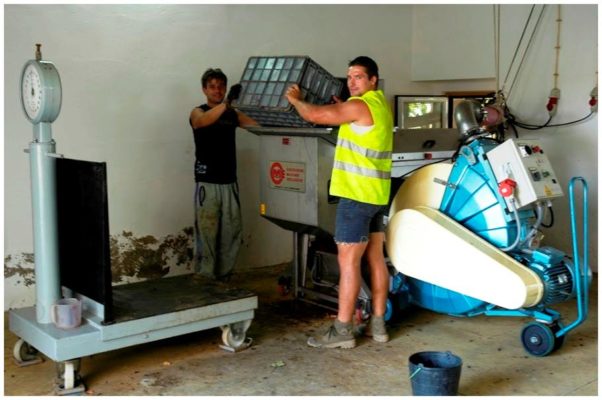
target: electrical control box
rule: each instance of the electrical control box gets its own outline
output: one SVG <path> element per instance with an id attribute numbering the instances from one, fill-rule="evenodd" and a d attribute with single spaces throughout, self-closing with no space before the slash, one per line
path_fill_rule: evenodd
<path id="1" fill-rule="evenodd" d="M 488 152 L 487 156 L 498 184 L 506 179 L 510 179 L 516 182 L 516 186 L 514 194 L 515 202 L 518 209 L 522 208 L 534 202 L 563 196 L 563 192 L 561 187 L 544 150 L 544 148 L 537 139 L 509 139 Z M 508 205 L 509 199 L 505 198 Z"/>

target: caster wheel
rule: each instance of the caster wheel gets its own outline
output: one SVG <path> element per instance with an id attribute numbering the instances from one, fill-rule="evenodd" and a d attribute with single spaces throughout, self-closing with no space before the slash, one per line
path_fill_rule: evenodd
<path id="1" fill-rule="evenodd" d="M 13 349 L 13 355 L 17 363 L 25 363 L 33 361 L 39 358 L 38 355 L 38 351 L 22 339 L 19 339 L 16 343 Z"/>
<path id="2" fill-rule="evenodd" d="M 244 343 L 245 339 L 245 333 L 239 334 L 241 333 L 236 333 L 228 326 L 223 328 L 222 335 L 222 340 L 225 345 L 235 349 L 239 347 Z"/>
<path id="3" fill-rule="evenodd" d="M 534 356 L 541 357 L 546 356 L 556 349 L 556 339 L 554 333 L 549 325 L 538 322 L 533 322 L 526 325 L 521 332 L 521 339 L 523 346 L 528 353 Z"/>
<path id="4" fill-rule="evenodd" d="M 247 320 L 245 321 L 239 322 L 222 327 L 222 340 L 225 345 L 235 350 L 242 348 L 246 343 L 246 332 L 250 325 L 252 320 Z"/>
<path id="5" fill-rule="evenodd" d="M 79 373 L 81 365 L 81 358 L 74 359 L 56 363 L 56 367 L 57 377 L 55 381 L 55 394 L 60 395 L 77 395 L 85 392 L 85 386 Z"/>
<path id="6" fill-rule="evenodd" d="M 65 369 L 63 377 L 64 379 L 64 388 L 68 390 L 73 389 L 75 386 L 75 371 L 74 364 L 71 362 L 65 362 Z"/>
<path id="7" fill-rule="evenodd" d="M 80 378 L 79 373 L 81 366 L 81 359 L 67 360 L 69 361 L 59 362 L 56 364 L 57 380 L 58 385 L 60 389 L 68 391 L 74 389 L 80 382 Z"/>
<path id="8" fill-rule="evenodd" d="M 386 303 L 386 307 L 384 317 L 385 322 L 387 322 L 392 318 L 393 314 L 393 304 L 391 300 L 387 298 Z"/>
<path id="9" fill-rule="evenodd" d="M 564 343 L 566 336 L 566 334 L 559 337 L 555 337 L 555 343 L 554 347 L 552 351 L 553 352 L 561 348 Z M 559 322 L 555 322 L 549 327 L 551 328 L 554 335 L 563 327 Z"/>

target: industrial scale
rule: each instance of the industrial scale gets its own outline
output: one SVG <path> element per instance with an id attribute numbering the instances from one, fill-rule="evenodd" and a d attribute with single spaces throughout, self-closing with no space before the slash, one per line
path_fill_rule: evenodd
<path id="1" fill-rule="evenodd" d="M 412 305 L 455 316 L 473 317 L 478 315 L 528 317 L 535 319 L 523 328 L 520 335 L 523 348 L 533 356 L 545 356 L 561 347 L 567 334 L 587 318 L 588 296 L 591 274 L 587 259 L 587 183 L 581 178 L 572 178 L 569 187 L 573 248 L 572 257 L 557 249 L 541 245 L 541 229 L 553 199 L 562 196 L 563 192 L 545 152 L 545 147 L 536 139 L 500 139 L 480 125 L 487 113 L 487 106 L 467 104 L 457 108 L 456 122 L 460 129 L 422 130 L 398 130 L 394 135 L 392 194 L 386 238 L 386 248 L 390 266 L 390 282 L 385 321 L 390 318 L 395 308 L 401 309 Z M 337 199 L 330 196 L 328 189 L 337 132 L 334 128 L 250 128 L 260 139 L 260 214 L 282 228 L 293 231 L 292 293 L 296 299 L 336 310 L 338 273 L 334 240 L 334 221 Z M 579 254 L 573 188 L 578 182 L 583 186 L 583 252 Z M 551 305 L 576 298 L 577 317 L 566 324 Z M 358 299 L 356 317 L 364 321 L 370 314 L 370 289 L 363 281 Z"/>
<path id="2" fill-rule="evenodd" d="M 26 116 L 33 125 L 34 138 L 29 147 L 32 187 L 36 296 L 36 306 L 9 310 L 9 328 L 20 338 L 12 351 L 16 362 L 23 366 L 41 361 L 38 351 L 57 363 L 56 394 L 76 394 L 86 390 L 79 373 L 81 357 L 217 327 L 222 329 L 223 350 L 242 351 L 252 343 L 246 334 L 258 305 L 257 297 L 250 291 L 224 288 L 201 280 L 190 274 L 111 287 L 111 276 L 106 178 L 106 164 L 67 159 L 56 152 L 50 124 L 59 116 L 62 100 L 60 76 L 53 63 L 42 59 L 39 44 L 34 59 L 26 62 L 21 75 L 21 101 Z M 51 312 L 53 306 L 62 296 L 80 299 L 82 306 L 81 325 L 72 329 L 62 329 L 53 324 Z"/>

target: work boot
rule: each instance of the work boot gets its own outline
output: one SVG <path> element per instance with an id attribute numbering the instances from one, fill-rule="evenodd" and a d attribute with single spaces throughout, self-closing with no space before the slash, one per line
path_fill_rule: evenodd
<path id="1" fill-rule="evenodd" d="M 368 323 L 364 332 L 365 335 L 372 338 L 375 342 L 385 343 L 389 341 L 389 336 L 386 329 L 384 318 L 383 316 L 378 317 L 373 315 Z"/>
<path id="2" fill-rule="evenodd" d="M 307 342 L 310 347 L 323 348 L 341 348 L 348 349 L 356 347 L 356 341 L 353 334 L 353 328 L 352 323 L 342 323 L 336 318 L 334 322 L 324 334 L 316 338 L 310 337 Z"/>

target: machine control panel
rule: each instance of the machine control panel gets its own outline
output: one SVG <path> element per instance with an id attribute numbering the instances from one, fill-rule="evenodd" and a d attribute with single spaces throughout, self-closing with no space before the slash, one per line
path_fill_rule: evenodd
<path id="1" fill-rule="evenodd" d="M 544 150 L 544 146 L 536 139 L 508 139 L 504 143 L 489 151 L 487 156 L 498 183 L 510 179 L 516 182 L 515 199 L 518 209 L 537 201 L 563 196 L 562 189 Z"/>

